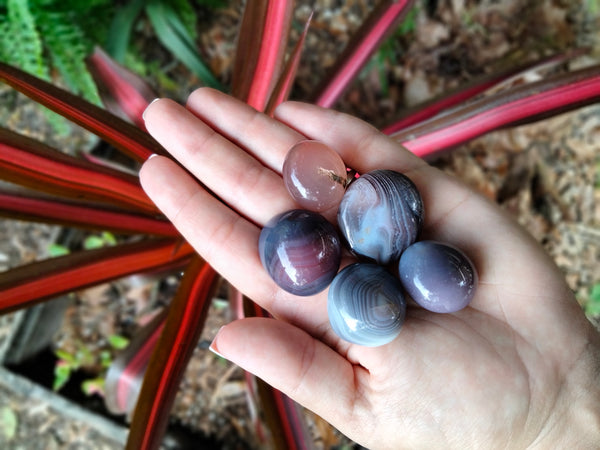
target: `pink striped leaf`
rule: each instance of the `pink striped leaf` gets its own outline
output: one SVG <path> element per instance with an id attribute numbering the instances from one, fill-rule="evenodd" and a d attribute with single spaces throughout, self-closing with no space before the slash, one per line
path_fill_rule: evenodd
<path id="1" fill-rule="evenodd" d="M 108 142 L 126 154 L 139 161 L 144 161 L 153 153 L 166 154 L 165 150 L 148 134 L 105 110 L 86 101 L 81 98 L 27 73 L 4 63 L 0 63 L 0 81 L 4 82 L 41 104 L 85 128 Z"/>
<path id="2" fill-rule="evenodd" d="M 136 333 L 126 348 L 112 361 L 106 376 L 104 401 L 109 411 L 116 415 L 126 415 L 130 421 L 136 404 L 149 361 L 163 330 L 167 311 L 163 310 L 159 313 Z"/>
<path id="3" fill-rule="evenodd" d="M 248 0 L 246 5 L 238 39 L 238 44 L 233 73 L 232 95 L 243 100 L 258 110 L 263 111 L 265 107 L 280 73 L 287 45 L 290 25 L 293 13 L 293 0 Z"/>
<path id="4" fill-rule="evenodd" d="M 144 111 L 150 102 L 157 97 L 153 90 L 144 80 L 115 61 L 105 52 L 97 46 L 88 60 L 88 67 L 99 89 L 103 102 L 115 115 L 124 116 L 145 131 L 145 124 L 142 116 Z"/>
<path id="5" fill-rule="evenodd" d="M 382 132 L 389 135 L 400 132 L 404 129 L 422 122 L 442 112 L 466 102 L 481 94 L 487 93 L 487 90 L 508 88 L 507 84 L 513 84 L 525 77 L 532 72 L 546 72 L 565 62 L 585 53 L 587 49 L 575 49 L 562 54 L 555 55 L 530 63 L 482 77 L 443 95 L 409 109 L 403 111 L 393 123 L 383 128 Z"/>
<path id="6" fill-rule="evenodd" d="M 299 65 L 304 44 L 313 15 L 312 12 L 300 37 L 287 61 L 283 71 L 270 97 L 267 105 L 265 109 L 265 114 L 272 116 L 275 109 L 279 104 L 287 100 L 291 91 L 297 72 Z"/>
<path id="7" fill-rule="evenodd" d="M 0 189 L 0 215 L 16 219 L 46 223 L 51 223 L 97 230 L 106 230 L 118 233 L 146 234 L 176 237 L 179 233 L 170 222 L 152 217 L 88 203 L 71 202 L 53 197 L 46 197 L 38 196 L 27 193 L 4 189 Z"/>
<path id="8" fill-rule="evenodd" d="M 157 209 L 142 189 L 136 176 L 127 174 L 74 157 L 54 149 L 40 142 L 0 127 L 0 174 L 3 179 L 24 186 L 54 194 L 79 199 L 95 200 L 151 213 L 158 213 Z"/>
<path id="9" fill-rule="evenodd" d="M 28 264 L 0 273 L 0 309 L 3 313 L 26 307 L 53 297 L 136 273 L 179 267 L 189 261 L 193 252 L 190 246 L 177 240 L 169 239 L 153 239 L 133 243 L 79 252 Z"/>
<path id="10" fill-rule="evenodd" d="M 395 28 L 406 15 L 414 3 L 414 0 L 383 0 L 375 8 L 360 28 L 353 36 L 350 42 L 335 63 L 314 97 L 314 103 L 324 107 L 332 107 L 356 76 L 369 60 L 372 55 L 387 36 L 395 30 Z"/>
<path id="11" fill-rule="evenodd" d="M 515 87 L 508 91 L 502 91 L 490 96 L 475 100 L 444 114 L 394 134 L 392 136 L 410 150 L 421 157 L 425 157 L 455 146 L 499 128 L 532 122 L 600 101 L 600 65 L 560 75 L 537 82 Z"/>
<path id="12" fill-rule="evenodd" d="M 179 289 L 169 308 L 169 312 L 162 332 L 148 365 L 136 407 L 132 419 L 127 446 L 128 450 L 153 450 L 159 448 L 168 423 L 169 414 L 183 374 L 201 333 L 211 301 L 214 295 L 219 278 L 215 271 L 196 255 L 186 270 Z"/>

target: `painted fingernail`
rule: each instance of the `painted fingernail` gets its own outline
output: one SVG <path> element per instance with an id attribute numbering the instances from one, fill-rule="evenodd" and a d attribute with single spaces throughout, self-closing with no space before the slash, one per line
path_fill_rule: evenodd
<path id="1" fill-rule="evenodd" d="M 160 98 L 156 98 L 150 102 L 142 114 L 142 118 L 145 120 L 146 113 L 148 109 L 150 106 L 151 105 L 157 101 L 161 99 Z"/>

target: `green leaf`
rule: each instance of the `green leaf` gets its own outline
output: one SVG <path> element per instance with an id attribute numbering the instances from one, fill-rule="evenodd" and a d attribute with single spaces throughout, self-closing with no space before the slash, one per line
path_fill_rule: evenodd
<path id="1" fill-rule="evenodd" d="M 75 356 L 68 352 L 61 349 L 56 349 L 54 352 L 55 354 L 60 360 L 61 361 L 70 365 L 74 365 L 76 364 L 76 360 Z"/>
<path id="2" fill-rule="evenodd" d="M 105 381 L 103 377 L 99 377 L 91 379 L 85 381 L 81 383 L 81 388 L 84 394 L 88 396 L 91 396 L 95 394 L 102 396 L 104 395 L 104 391 Z"/>
<path id="3" fill-rule="evenodd" d="M 600 316 L 600 282 L 592 287 L 592 291 L 591 291 L 589 300 L 585 306 L 585 311 L 587 315 L 592 316 Z"/>
<path id="4" fill-rule="evenodd" d="M 49 257 L 56 257 L 66 255 L 70 253 L 70 249 L 65 246 L 58 244 L 54 243 L 49 245 L 48 250 Z"/>
<path id="5" fill-rule="evenodd" d="M 146 8 L 146 12 L 159 39 L 165 47 L 169 49 L 177 59 L 178 59 L 185 65 L 206 85 L 220 90 L 224 90 L 224 88 L 211 72 L 205 64 L 198 56 L 196 45 L 194 40 L 189 34 L 175 11 L 166 4 L 156 0 L 149 2 Z"/>
<path id="6" fill-rule="evenodd" d="M 0 409 L 0 432 L 3 437 L 3 441 L 11 441 L 15 436 L 17 432 L 18 428 L 18 416 L 9 406 L 5 406 Z"/>
<path id="7" fill-rule="evenodd" d="M 54 374 L 53 390 L 58 391 L 64 387 L 69 380 L 72 372 L 72 367 L 67 364 L 59 364 L 55 365 Z"/>
<path id="8" fill-rule="evenodd" d="M 105 50 L 110 54 L 112 58 L 119 62 L 123 63 L 128 49 L 134 23 L 140 14 L 146 2 L 145 0 L 134 0 L 117 10 L 110 28 L 105 46 Z"/>
<path id="9" fill-rule="evenodd" d="M 111 335 L 107 338 L 110 344 L 114 349 L 121 350 L 125 348 L 129 345 L 129 341 L 130 340 L 125 337 L 118 335 Z"/>
<path id="10" fill-rule="evenodd" d="M 84 249 L 88 250 L 97 249 L 101 248 L 105 246 L 105 243 L 102 237 L 96 235 L 92 235 L 87 237 L 86 237 L 83 244 Z"/>

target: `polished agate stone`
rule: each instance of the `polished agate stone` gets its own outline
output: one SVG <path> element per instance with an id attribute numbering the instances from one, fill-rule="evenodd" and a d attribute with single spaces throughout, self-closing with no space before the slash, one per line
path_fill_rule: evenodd
<path id="1" fill-rule="evenodd" d="M 360 176 L 349 185 L 338 210 L 338 222 L 340 230 L 352 251 L 356 254 L 385 265 L 398 260 L 403 250 L 415 241 L 422 225 L 424 212 L 421 196 L 412 181 L 403 174 L 389 170 L 376 170 Z"/>
<path id="2" fill-rule="evenodd" d="M 474 265 L 463 252 L 452 246 L 434 241 L 419 241 L 406 249 L 400 258 L 398 270 L 400 279 L 407 293 L 422 307 L 433 312 L 444 313 L 455 312 L 467 306 L 473 298 L 476 289 L 478 278 Z"/>
<path id="3" fill-rule="evenodd" d="M 292 198 L 303 208 L 312 211 L 323 212 L 338 206 L 344 194 L 347 175 L 346 167 L 340 156 L 332 149 L 323 143 L 309 140 L 298 143 L 288 151 L 283 165 L 282 174 L 285 185 Z"/>
<path id="4" fill-rule="evenodd" d="M 306 296 L 315 294 L 326 288 L 334 277 L 339 267 L 341 255 L 341 241 L 333 225 L 318 213 L 302 210 L 292 210 L 277 216 L 267 223 L 260 233 L 259 242 L 259 251 L 261 260 L 264 267 L 278 286 L 290 293 L 301 296 Z"/>
<path id="5" fill-rule="evenodd" d="M 341 338 L 352 343 L 365 346 L 378 346 L 391 342 L 399 333 L 405 317 L 406 305 L 400 281 L 382 266 L 368 263 L 356 263 L 343 269 L 334 279 L 330 286 L 328 294 L 328 314 L 330 323 L 335 333 Z"/>

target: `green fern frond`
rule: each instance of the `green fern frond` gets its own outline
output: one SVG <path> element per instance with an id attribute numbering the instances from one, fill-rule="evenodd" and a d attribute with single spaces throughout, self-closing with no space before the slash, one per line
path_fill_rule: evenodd
<path id="1" fill-rule="evenodd" d="M 85 59 L 90 52 L 91 45 L 75 19 L 74 14 L 61 12 L 39 11 L 36 16 L 37 21 L 40 31 L 44 37 L 44 43 L 52 65 L 57 68 L 64 80 L 71 89 L 94 103 L 100 102 L 96 86 L 85 64 Z"/>
<path id="2" fill-rule="evenodd" d="M 49 71 L 43 57 L 43 45 L 42 40 L 35 23 L 35 18 L 30 8 L 27 0 L 7 0 L 6 5 L 6 16 L 2 18 L 0 22 L 2 29 L 0 35 L 0 57 L 3 61 L 17 66 L 28 72 L 45 79 L 49 79 Z"/>

